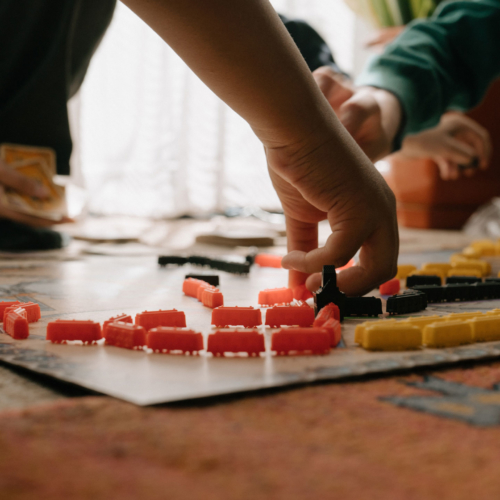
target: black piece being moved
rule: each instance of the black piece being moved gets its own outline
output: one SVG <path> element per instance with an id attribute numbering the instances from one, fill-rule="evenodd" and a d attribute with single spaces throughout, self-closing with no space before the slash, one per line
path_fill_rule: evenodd
<path id="1" fill-rule="evenodd" d="M 451 276 L 446 278 L 446 284 L 468 284 L 481 283 L 483 279 L 473 276 Z"/>
<path id="2" fill-rule="evenodd" d="M 345 302 L 345 316 L 373 316 L 375 317 L 382 313 L 382 302 L 380 298 L 372 297 L 346 297 Z"/>
<path id="3" fill-rule="evenodd" d="M 322 308 L 331 303 L 332 303 L 338 306 L 340 314 L 340 321 L 343 321 L 345 314 L 345 306 L 346 298 L 345 294 L 338 289 L 336 279 L 336 268 L 332 264 L 327 266 L 323 266 L 322 275 L 322 285 L 320 289 L 318 289 L 314 295 L 315 311 L 316 316 Z"/>

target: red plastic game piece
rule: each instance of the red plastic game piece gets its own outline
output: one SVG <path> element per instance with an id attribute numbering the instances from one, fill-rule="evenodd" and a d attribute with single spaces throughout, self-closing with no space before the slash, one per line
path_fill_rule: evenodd
<path id="1" fill-rule="evenodd" d="M 211 308 L 215 308 L 224 305 L 223 294 L 215 287 L 208 287 L 203 289 L 202 296 L 202 302 L 204 306 Z"/>
<path id="2" fill-rule="evenodd" d="M 314 321 L 314 310 L 306 304 L 298 306 L 275 306 L 267 310 L 266 315 L 266 325 L 272 328 L 277 328 L 283 325 L 296 325 L 300 327 L 311 327 Z"/>
<path id="3" fill-rule="evenodd" d="M 145 311 L 142 313 L 136 315 L 134 324 L 142 326 L 147 330 L 157 327 L 163 326 L 168 327 L 186 327 L 185 312 L 174 310 L 161 311 L 163 310 L 155 311 Z"/>
<path id="4" fill-rule="evenodd" d="M 270 254 L 265 254 L 257 254 L 255 257 L 254 263 L 262 267 L 266 267 L 281 268 L 282 257 L 278 255 Z"/>
<path id="5" fill-rule="evenodd" d="M 251 328 L 262 324 L 262 318 L 260 309 L 255 309 L 252 307 L 225 307 L 221 306 L 213 310 L 212 315 L 212 324 L 218 327 L 237 326 L 241 325 L 247 328 Z"/>
<path id="6" fill-rule="evenodd" d="M 330 338 L 330 347 L 336 347 L 340 342 L 342 337 L 341 335 L 342 331 L 340 322 L 332 317 L 331 316 L 321 327 L 329 332 Z"/>
<path id="7" fill-rule="evenodd" d="M 305 301 L 308 299 L 313 297 L 313 294 L 306 288 L 305 284 L 302 284 L 297 286 L 292 289 L 293 293 L 293 298 L 297 300 Z"/>
<path id="8" fill-rule="evenodd" d="M 250 356 L 258 356 L 260 352 L 265 352 L 264 336 L 255 330 L 236 330 L 232 331 L 218 331 L 208 336 L 207 351 L 211 353 L 215 356 L 224 356 L 226 352 L 237 353 L 246 352 Z"/>
<path id="9" fill-rule="evenodd" d="M 327 354 L 330 350 L 330 334 L 325 328 L 289 328 L 282 329 L 272 335 L 271 347 L 271 351 L 275 351 L 279 355 L 302 354 Z"/>
<path id="10" fill-rule="evenodd" d="M 192 297 L 197 298 L 197 296 L 198 288 L 202 285 L 209 284 L 201 280 L 192 278 L 189 278 L 184 280 L 182 289 L 184 293 L 185 294 Z"/>
<path id="11" fill-rule="evenodd" d="M 198 286 L 197 295 L 197 300 L 200 302 L 202 302 L 202 297 L 204 290 L 212 286 L 207 283 L 203 282 Z"/>
<path id="12" fill-rule="evenodd" d="M 17 340 L 24 339 L 28 338 L 29 334 L 29 328 L 27 318 L 27 314 L 24 309 L 19 307 L 8 312 L 6 315 L 4 323 L 4 331 L 13 338 Z"/>
<path id="13" fill-rule="evenodd" d="M 5 323 L 5 318 L 7 311 L 13 310 L 20 307 L 26 311 L 28 323 L 33 323 L 38 321 L 41 317 L 40 308 L 39 304 L 31 302 L 23 303 L 22 302 L 18 305 L 12 306 L 6 308 L 4 312 L 3 319 Z"/>
<path id="14" fill-rule="evenodd" d="M 284 304 L 288 304 L 292 302 L 293 298 L 293 293 L 292 289 L 285 287 L 281 288 L 271 289 L 266 289 L 260 292 L 259 291 L 258 301 L 259 305 L 267 305 Z"/>
<path id="15" fill-rule="evenodd" d="M 9 307 L 22 305 L 22 302 L 18 301 L 1 301 L 0 304 L 0 317 L 3 318 L 4 316 L 5 309 Z"/>
<path id="16" fill-rule="evenodd" d="M 107 327 L 110 323 L 119 322 L 133 323 L 133 320 L 131 316 L 123 313 L 123 314 L 111 318 L 103 322 L 102 331 L 103 336 L 105 337 L 106 335 L 106 329 Z"/>
<path id="17" fill-rule="evenodd" d="M 379 291 L 381 295 L 388 295 L 390 296 L 399 293 L 400 289 L 400 281 L 398 278 L 394 278 L 385 283 L 381 284 L 379 288 Z"/>
<path id="18" fill-rule="evenodd" d="M 107 325 L 106 331 L 105 344 L 130 349 L 141 349 L 147 344 L 146 331 L 144 327 L 124 322 L 115 322 Z"/>
<path id="19" fill-rule="evenodd" d="M 331 318 L 333 318 L 340 321 L 340 311 L 337 305 L 332 303 L 329 303 L 321 309 L 313 323 L 313 327 L 321 327 L 325 322 Z"/>
<path id="20" fill-rule="evenodd" d="M 191 330 L 183 330 L 175 328 L 159 327 L 150 330 L 147 334 L 147 347 L 151 349 L 155 352 L 164 352 L 168 353 L 172 351 L 183 351 L 181 352 L 197 355 L 203 348 L 203 339 L 202 334 Z"/>
<path id="21" fill-rule="evenodd" d="M 102 338 L 101 327 L 99 323 L 89 320 L 85 321 L 77 320 L 62 320 L 61 319 L 47 323 L 47 332 L 46 339 L 54 343 L 65 343 L 68 341 L 81 341 L 85 344 L 96 342 Z"/>

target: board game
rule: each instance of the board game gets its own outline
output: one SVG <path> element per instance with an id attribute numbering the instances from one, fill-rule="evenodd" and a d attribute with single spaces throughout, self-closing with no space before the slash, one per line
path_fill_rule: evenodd
<path id="1" fill-rule="evenodd" d="M 66 261 L 18 259 L 4 260 L 0 263 L 0 300 L 16 300 L 39 303 L 42 313 L 41 321 L 30 325 L 30 338 L 18 341 L 0 332 L 0 361 L 15 365 L 140 405 L 149 405 L 328 380 L 337 380 L 371 374 L 458 362 L 464 360 L 500 357 L 500 342 L 489 342 L 452 348 L 393 352 L 368 352 L 354 344 L 354 327 L 368 318 L 346 318 L 342 326 L 343 342 L 328 355 L 308 356 L 273 356 L 269 350 L 272 329 L 261 327 L 266 339 L 266 354 L 259 357 L 226 356 L 213 358 L 209 353 L 198 356 L 156 354 L 101 345 L 57 345 L 45 340 L 47 322 L 57 319 L 73 319 L 103 321 L 122 313 L 133 315 L 148 310 L 176 308 L 186 313 L 187 327 L 207 335 L 215 329 L 211 325 L 211 310 L 196 300 L 182 294 L 182 284 L 186 274 L 204 272 L 198 267 L 158 267 L 155 257 L 113 257 L 90 256 Z M 258 306 L 257 299 L 260 290 L 286 286 L 287 274 L 285 270 L 253 266 L 248 277 L 219 272 L 225 306 Z M 485 311 L 500 307 L 500 300 L 433 304 L 420 314 L 429 315 L 468 311 Z"/>

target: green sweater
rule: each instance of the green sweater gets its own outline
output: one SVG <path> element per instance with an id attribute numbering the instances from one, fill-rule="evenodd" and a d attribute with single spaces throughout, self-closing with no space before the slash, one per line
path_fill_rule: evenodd
<path id="1" fill-rule="evenodd" d="M 373 59 L 356 83 L 360 85 L 377 87 L 392 92 L 400 100 L 404 114 L 404 121 L 400 135 L 395 142 L 399 143 L 404 136 L 435 126 L 444 112 L 449 109 L 468 110 L 479 103 L 492 81 L 500 75 L 500 0 L 468 0 L 443 3 L 430 19 L 415 21 L 392 43 L 388 46 L 382 55 Z"/>

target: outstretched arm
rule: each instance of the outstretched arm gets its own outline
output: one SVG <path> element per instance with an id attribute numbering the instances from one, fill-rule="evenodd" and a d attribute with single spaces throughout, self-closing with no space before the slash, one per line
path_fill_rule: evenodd
<path id="1" fill-rule="evenodd" d="M 324 264 L 344 265 L 361 246 L 360 265 L 345 271 L 339 278 L 339 286 L 349 294 L 364 293 L 395 274 L 398 246 L 394 198 L 384 181 L 340 123 L 317 87 L 303 59 L 268 1 L 258 0 L 239 2 L 232 0 L 124 0 L 127 4 L 161 36 L 211 89 L 248 122 L 265 147 L 271 177 L 283 204 L 287 222 L 289 252 L 282 265 L 291 270 L 290 285 L 294 286 L 304 281 L 306 275 L 319 272 Z M 324 218 L 329 220 L 333 232 L 325 247 L 318 249 L 317 223 Z M 310 288 L 317 288 L 318 276 L 308 280 Z"/>

